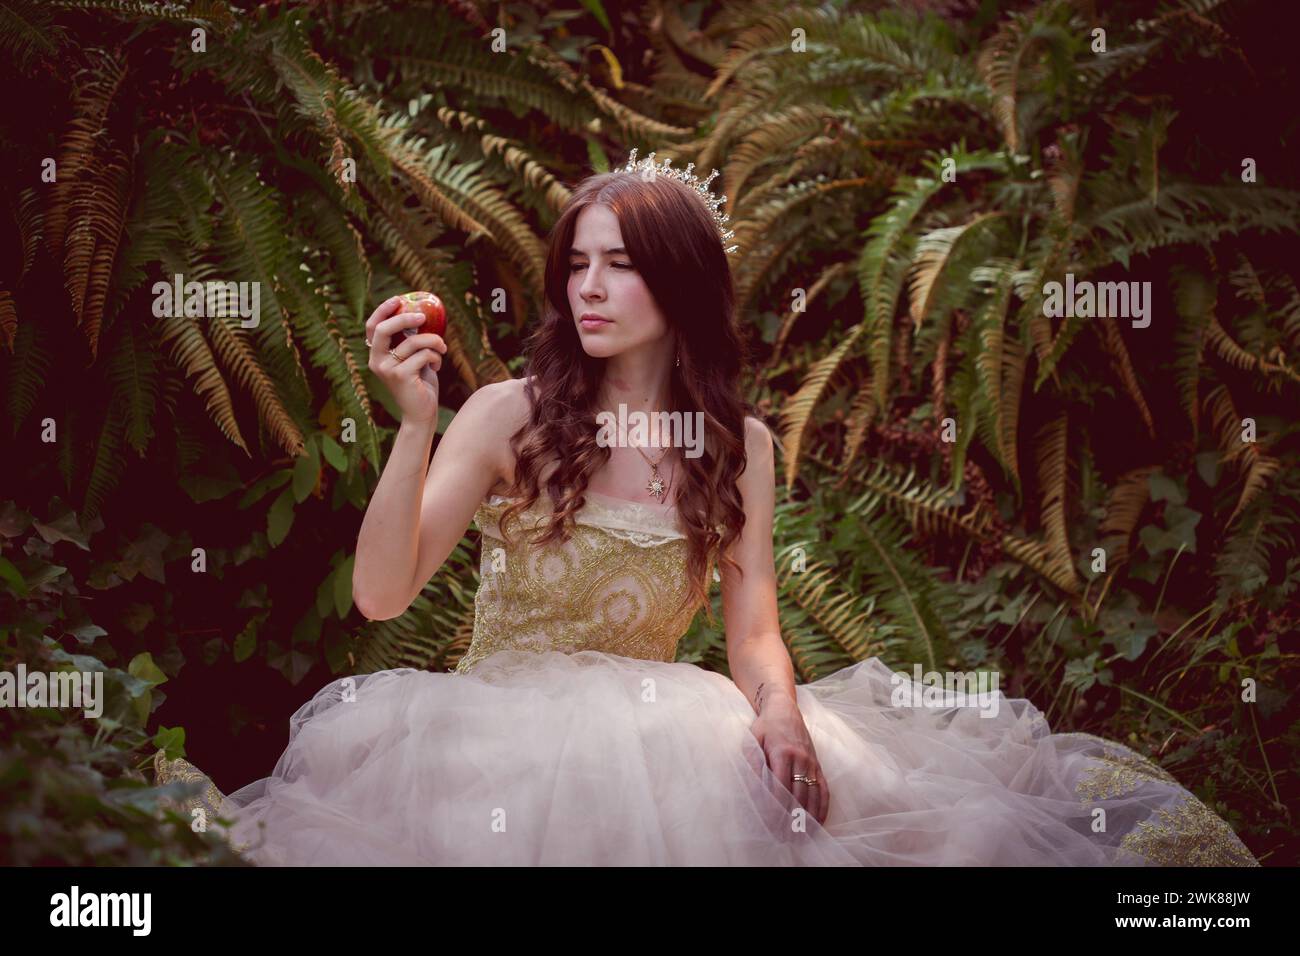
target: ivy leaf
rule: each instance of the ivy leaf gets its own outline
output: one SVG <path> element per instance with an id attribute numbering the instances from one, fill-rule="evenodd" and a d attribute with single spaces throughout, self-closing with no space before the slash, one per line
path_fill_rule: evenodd
<path id="1" fill-rule="evenodd" d="M 1149 488 L 1152 500 L 1166 500 L 1177 505 L 1185 503 L 1186 495 L 1177 482 L 1162 473 L 1157 471 L 1152 473 L 1148 479 Z"/>
<path id="2" fill-rule="evenodd" d="M 277 642 L 271 641 L 268 645 L 268 663 L 283 674 L 293 685 L 297 685 L 310 671 L 314 662 L 314 657 L 304 652 L 290 648 L 285 650 Z"/>
<path id="3" fill-rule="evenodd" d="M 0 554 L 0 577 L 11 585 L 16 595 L 20 597 L 25 597 L 29 594 L 27 585 L 18 569 L 4 556 Z"/>
<path id="4" fill-rule="evenodd" d="M 1137 595 L 1128 592 L 1122 599 L 1103 610 L 1099 619 L 1103 633 L 1107 635 L 1107 641 L 1128 661 L 1137 660 L 1143 653 L 1150 638 L 1159 633 L 1153 618 L 1139 609 Z"/>
<path id="5" fill-rule="evenodd" d="M 203 643 L 202 648 L 203 659 L 206 666 L 212 666 L 220 657 L 225 648 L 225 640 L 221 637 L 215 637 Z"/>
<path id="6" fill-rule="evenodd" d="M 1198 453 L 1195 457 L 1197 473 L 1207 486 L 1214 487 L 1217 483 L 1220 473 L 1219 462 L 1219 453 L 1215 451 Z"/>
<path id="7" fill-rule="evenodd" d="M 131 675 L 147 682 L 152 686 L 156 686 L 169 680 L 166 675 L 154 661 L 150 652 L 142 652 L 134 656 L 128 666 L 128 671 Z"/>
<path id="8" fill-rule="evenodd" d="M 347 556 L 334 572 L 334 595 L 335 609 L 340 619 L 344 618 L 350 611 L 353 605 L 352 594 L 352 577 L 355 559 L 355 554 Z"/>
<path id="9" fill-rule="evenodd" d="M 241 631 L 234 642 L 233 654 L 235 662 L 240 663 L 252 656 L 257 646 L 257 629 L 261 620 L 260 616 L 250 620 Z"/>
<path id="10" fill-rule="evenodd" d="M 231 462 L 214 462 L 205 455 L 194 468 L 187 468 L 177 478 L 177 483 L 190 499 L 199 505 L 206 501 L 216 501 L 234 492 L 243 486 L 243 480 Z M 216 473 L 199 471 L 195 468 L 212 468 Z"/>
<path id="11" fill-rule="evenodd" d="M 1155 556 L 1167 551 L 1185 550 L 1191 553 L 1196 553 L 1196 541 L 1195 528 L 1202 516 L 1198 511 L 1171 503 L 1166 509 L 1165 518 L 1169 528 L 1162 529 L 1152 525 L 1144 526 L 1139 533 L 1139 539 L 1149 554 Z"/>
<path id="12" fill-rule="evenodd" d="M 333 571 L 322 578 L 318 585 L 315 596 L 315 611 L 323 619 L 333 609 L 333 594 L 334 588 Z"/>
<path id="13" fill-rule="evenodd" d="M 268 525 L 267 534 L 268 540 L 272 547 L 278 547 L 285 539 L 294 521 L 294 496 L 291 488 L 285 488 L 270 508 L 268 514 Z"/>
<path id="14" fill-rule="evenodd" d="M 1067 662 L 1062 679 L 1064 685 L 1082 692 L 1087 691 L 1096 682 L 1095 667 L 1097 656 L 1095 652 L 1082 660 L 1076 659 Z"/>
<path id="15" fill-rule="evenodd" d="M 108 632 L 103 628 L 93 624 L 88 624 L 69 630 L 69 633 L 80 643 L 86 645 L 92 644 L 97 637 L 107 636 Z"/>
<path id="16" fill-rule="evenodd" d="M 69 541 L 75 544 L 83 550 L 90 551 L 86 532 L 80 528 L 75 511 L 70 511 L 51 523 L 44 523 L 38 520 L 33 520 L 33 526 L 44 540 L 51 545 L 61 541 Z"/>
<path id="17" fill-rule="evenodd" d="M 300 503 L 306 499 L 315 488 L 318 480 L 320 468 L 320 454 L 318 446 L 313 436 L 308 438 L 306 454 L 299 456 L 295 461 L 293 468 L 293 495 L 295 500 Z"/>
<path id="18" fill-rule="evenodd" d="M 153 688 L 165 682 L 167 677 L 154 661 L 150 652 L 143 652 L 133 657 L 128 667 L 129 675 L 144 683 L 144 689 L 133 697 L 131 704 L 133 714 L 139 726 L 144 727 L 153 708 Z"/>
<path id="19" fill-rule="evenodd" d="M 348 463 L 346 453 L 333 437 L 327 434 L 321 434 L 321 450 L 329 464 L 338 472 L 343 473 L 347 471 Z"/>
<path id="20" fill-rule="evenodd" d="M 185 758 L 185 731 L 183 727 L 177 727 L 169 728 L 161 724 L 152 741 L 153 747 L 165 750 L 167 759 Z"/>
<path id="21" fill-rule="evenodd" d="M 286 468 L 277 471 L 261 479 L 249 488 L 238 502 L 237 507 L 242 510 L 249 507 L 268 493 L 288 482 L 292 475 L 292 471 Z"/>

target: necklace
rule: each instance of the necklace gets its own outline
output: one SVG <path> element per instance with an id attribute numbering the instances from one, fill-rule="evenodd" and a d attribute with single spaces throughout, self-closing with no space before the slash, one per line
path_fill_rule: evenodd
<path id="1" fill-rule="evenodd" d="M 652 476 L 648 482 L 646 488 L 652 496 L 661 500 L 668 487 L 659 473 L 658 466 L 667 454 L 669 449 L 665 449 L 658 462 L 652 462 L 639 447 L 633 446 L 652 468 Z"/>

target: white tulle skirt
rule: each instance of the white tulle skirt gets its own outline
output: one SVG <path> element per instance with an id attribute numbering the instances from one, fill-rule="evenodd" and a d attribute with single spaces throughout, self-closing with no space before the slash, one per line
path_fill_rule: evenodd
<path id="1" fill-rule="evenodd" d="M 830 795 L 829 816 L 821 826 L 774 777 L 752 732 L 754 712 L 734 682 L 692 664 L 645 661 L 596 652 L 511 651 L 497 652 L 463 675 L 401 668 L 330 682 L 301 707 L 291 720 L 290 741 L 272 774 L 225 797 L 222 813 L 235 821 L 227 837 L 252 863 L 278 865 L 1148 865 L 1161 863 L 1256 865 L 1229 827 L 1160 769 L 1119 744 L 1083 734 L 1052 734 L 1032 703 L 998 694 L 995 717 L 975 708 L 895 707 L 893 672 L 874 657 L 797 689 L 798 705 L 810 732 Z"/>

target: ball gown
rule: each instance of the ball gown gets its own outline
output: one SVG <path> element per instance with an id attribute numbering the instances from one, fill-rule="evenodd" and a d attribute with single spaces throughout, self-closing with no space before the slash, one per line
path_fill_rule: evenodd
<path id="1" fill-rule="evenodd" d="M 687 549 L 673 505 L 635 502 L 587 491 L 570 540 L 532 547 L 527 535 L 549 516 L 546 495 L 523 513 L 508 545 L 498 524 L 509 499 L 492 494 L 474 515 L 482 546 L 472 642 L 452 673 L 399 668 L 330 681 L 292 715 L 288 744 L 271 774 L 224 796 L 195 766 L 155 755 L 155 780 L 198 779 L 209 784 L 196 802 L 233 821 L 223 834 L 248 861 L 263 865 L 806 865 L 1259 866 L 1228 824 L 1152 761 L 1123 744 L 1085 733 L 1054 733 L 1033 703 L 994 691 L 997 706 L 900 706 L 894 672 L 875 656 L 795 689 L 830 795 L 829 816 L 820 824 L 773 775 L 753 733 L 754 710 L 731 679 L 674 657 L 696 610 L 685 598 Z"/>

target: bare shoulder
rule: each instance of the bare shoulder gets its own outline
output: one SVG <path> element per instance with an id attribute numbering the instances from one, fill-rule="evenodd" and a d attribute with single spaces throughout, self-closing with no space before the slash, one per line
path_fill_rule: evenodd
<path id="1" fill-rule="evenodd" d="M 528 419 L 528 400 L 524 390 L 524 380 L 511 378 L 482 386 L 474 392 L 462 407 L 462 412 L 470 410 L 472 405 L 476 423 L 490 428 L 495 432 L 505 429 L 511 434 Z"/>
<path id="2" fill-rule="evenodd" d="M 737 480 L 743 497 L 748 498 L 758 495 L 766 498 L 774 494 L 775 481 L 774 442 L 771 430 L 760 418 L 746 415 L 744 422 L 745 426 L 745 465 Z"/>
<path id="3" fill-rule="evenodd" d="M 529 420 L 529 402 L 524 390 L 524 380 L 512 378 L 484 385 L 475 391 L 459 410 L 457 418 L 464 417 L 464 424 L 470 428 L 475 442 L 480 443 L 486 455 L 493 463 L 497 484 L 507 485 L 512 481 L 514 470 L 513 453 L 510 447 L 510 438 Z"/>
<path id="4" fill-rule="evenodd" d="M 505 397 L 502 401 L 505 406 L 501 411 L 509 413 L 510 429 L 511 434 L 528 421 L 531 409 L 530 402 L 525 390 L 525 379 L 521 378 L 516 379 L 512 378 L 495 384 L 501 388 Z M 530 380 L 535 379 L 534 375 Z"/>
<path id="5" fill-rule="evenodd" d="M 754 416 L 746 416 L 744 420 L 746 454 L 752 461 L 756 458 L 772 460 L 774 443 L 772 432 L 765 422 Z"/>

